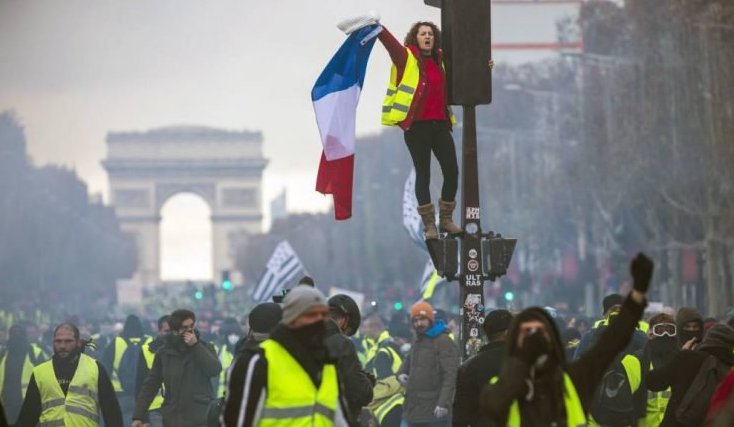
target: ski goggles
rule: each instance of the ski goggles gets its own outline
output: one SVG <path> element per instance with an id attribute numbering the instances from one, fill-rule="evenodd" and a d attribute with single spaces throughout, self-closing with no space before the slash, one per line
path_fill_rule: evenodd
<path id="1" fill-rule="evenodd" d="M 676 336 L 676 325 L 672 323 L 659 323 L 652 326 L 651 331 L 652 335 L 658 337 L 667 336 L 672 337 Z"/>

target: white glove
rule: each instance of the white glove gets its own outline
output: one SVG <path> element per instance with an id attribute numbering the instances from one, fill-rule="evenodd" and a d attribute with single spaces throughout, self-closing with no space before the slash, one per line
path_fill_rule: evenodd
<path id="1" fill-rule="evenodd" d="M 380 17 L 378 13 L 374 11 L 371 11 L 366 14 L 357 16 L 350 18 L 345 19 L 338 23 L 337 26 L 339 29 L 347 34 L 351 34 L 351 33 L 360 29 L 367 26 L 377 24 L 379 23 Z"/>
<path id="2" fill-rule="evenodd" d="M 404 373 L 397 375 L 398 382 L 402 385 L 402 386 L 407 387 L 408 381 L 408 375 Z"/>
<path id="3" fill-rule="evenodd" d="M 446 408 L 440 407 L 441 406 L 436 406 L 433 413 L 435 418 L 440 419 L 446 417 L 450 411 Z"/>

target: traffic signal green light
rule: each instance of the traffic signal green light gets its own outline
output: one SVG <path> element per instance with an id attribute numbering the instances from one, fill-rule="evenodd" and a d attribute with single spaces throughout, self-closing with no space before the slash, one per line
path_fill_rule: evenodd
<path id="1" fill-rule="evenodd" d="M 202 300 L 204 295 L 202 291 L 201 290 L 197 290 L 194 295 L 195 299 L 198 300 Z"/>
<path id="2" fill-rule="evenodd" d="M 514 293 L 510 291 L 507 291 L 504 295 L 504 299 L 509 302 L 513 301 L 514 299 Z"/>
<path id="3" fill-rule="evenodd" d="M 403 306 L 403 305 L 400 301 L 396 301 L 394 304 L 394 308 L 397 312 L 398 311 L 402 310 Z"/>
<path id="4" fill-rule="evenodd" d="M 228 270 L 223 270 L 221 273 L 221 288 L 225 291 L 229 291 L 233 290 L 233 284 L 230 278 L 230 271 Z"/>

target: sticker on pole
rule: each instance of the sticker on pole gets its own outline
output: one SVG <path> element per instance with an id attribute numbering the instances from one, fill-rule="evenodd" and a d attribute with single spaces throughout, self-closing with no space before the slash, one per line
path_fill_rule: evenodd
<path id="1" fill-rule="evenodd" d="M 466 210 L 466 219 L 477 220 L 481 219 L 480 218 L 480 208 L 476 207 L 467 207 Z"/>
<path id="2" fill-rule="evenodd" d="M 473 338 L 475 338 L 479 336 L 479 333 L 477 328 L 471 328 L 470 332 L 470 336 Z"/>
<path id="3" fill-rule="evenodd" d="M 473 259 L 468 261 L 467 266 L 468 270 L 472 272 L 476 272 L 479 268 L 479 262 L 476 260 Z"/>
<path id="4" fill-rule="evenodd" d="M 470 258 L 475 259 L 477 258 L 478 254 L 476 249 L 473 248 L 469 250 L 468 254 Z"/>

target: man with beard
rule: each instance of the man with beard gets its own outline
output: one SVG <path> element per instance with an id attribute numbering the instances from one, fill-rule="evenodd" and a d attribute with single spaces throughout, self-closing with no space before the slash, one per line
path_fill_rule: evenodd
<path id="1" fill-rule="evenodd" d="M 624 349 L 642 315 L 646 302 L 645 297 L 653 272 L 653 262 L 641 253 L 631 263 L 633 289 L 624 302 L 617 318 L 611 323 L 591 349 L 578 360 L 567 365 L 564 350 L 559 333 L 552 318 L 542 309 L 537 307 L 528 308 L 517 315 L 511 325 L 508 340 L 508 351 L 500 376 L 492 379 L 482 392 L 480 403 L 483 412 L 497 425 L 506 425 L 515 427 L 536 426 L 575 426 L 587 424 L 587 416 L 595 393 L 604 373 L 620 351 Z"/>
<path id="2" fill-rule="evenodd" d="M 703 338 L 703 319 L 700 313 L 695 308 L 684 307 L 679 309 L 676 315 L 676 323 L 678 335 L 678 340 L 680 348 L 690 350 L 695 349 L 698 344 L 700 344 Z"/>
<path id="3" fill-rule="evenodd" d="M 641 392 L 635 395 L 635 407 L 646 407 L 646 416 L 640 423 L 640 427 L 656 427 L 661 424 L 670 396 L 670 388 L 662 391 L 647 393 L 647 380 L 648 372 L 665 366 L 673 359 L 678 350 L 678 340 L 676 327 L 673 317 L 663 312 L 650 317 L 648 333 L 649 340 L 644 349 L 635 355 L 641 360 L 642 383 Z"/>
<path id="4" fill-rule="evenodd" d="M 344 398 L 344 390 L 337 375 L 335 361 L 329 356 L 325 342 L 326 328 L 325 321 L 329 312 L 326 299 L 320 291 L 310 286 L 300 285 L 292 289 L 283 299 L 283 313 L 281 322 L 255 351 L 247 351 L 237 360 L 230 373 L 228 390 L 221 420 L 224 426 L 289 425 L 347 425 L 348 407 Z"/>
<path id="5" fill-rule="evenodd" d="M 5 405 L 6 417 L 12 421 L 17 419 L 34 367 L 45 361 L 43 354 L 36 351 L 27 338 L 25 325 L 15 324 L 10 328 L 6 349 L 0 351 L 0 401 Z"/>
<path id="6" fill-rule="evenodd" d="M 33 427 L 37 425 L 100 426 L 99 414 L 100 410 L 106 427 L 123 427 L 123 420 L 113 386 L 102 365 L 82 352 L 85 343 L 80 339 L 78 327 L 70 323 L 63 323 L 55 328 L 53 342 L 54 354 L 52 359 L 34 368 L 16 426 L 21 427 Z"/>
<path id="7" fill-rule="evenodd" d="M 165 335 L 164 345 L 155 355 L 153 364 L 136 400 L 132 427 L 142 427 L 148 420 L 148 409 L 162 386 L 165 391 L 164 401 L 160 410 L 164 427 L 203 427 L 207 425 L 207 412 L 214 395 L 212 389 L 211 378 L 219 374 L 222 368 L 212 345 L 201 340 L 195 326 L 196 318 L 194 312 L 184 309 L 180 309 L 170 313 L 169 322 L 172 333 Z"/>
<path id="8" fill-rule="evenodd" d="M 435 320 L 433 307 L 426 302 L 419 302 L 411 307 L 411 319 L 416 335 L 410 354 L 401 367 L 397 378 L 406 389 L 403 417 L 410 427 L 425 426 L 436 427 L 449 425 L 451 421 L 450 411 L 456 386 L 456 377 L 459 361 L 459 352 L 454 342 L 449 336 L 449 329 L 443 321 Z"/>

